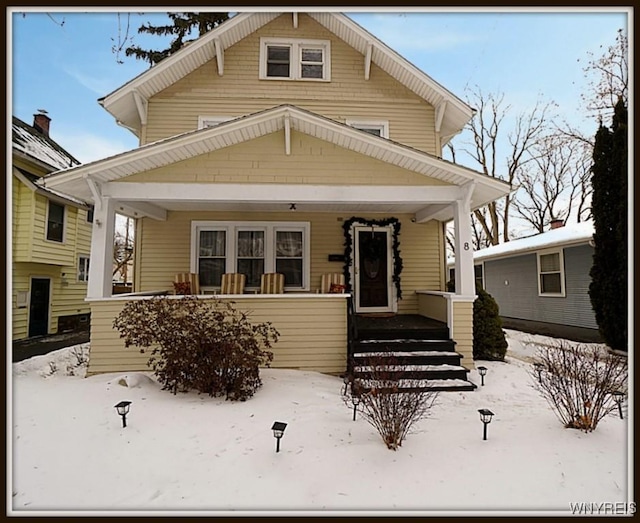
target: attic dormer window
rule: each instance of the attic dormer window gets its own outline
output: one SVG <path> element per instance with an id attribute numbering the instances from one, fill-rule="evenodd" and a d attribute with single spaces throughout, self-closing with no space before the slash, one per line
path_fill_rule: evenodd
<path id="1" fill-rule="evenodd" d="M 319 81 L 330 81 L 330 41 L 320 40 L 284 39 L 262 38 L 260 50 L 260 79 Z"/>

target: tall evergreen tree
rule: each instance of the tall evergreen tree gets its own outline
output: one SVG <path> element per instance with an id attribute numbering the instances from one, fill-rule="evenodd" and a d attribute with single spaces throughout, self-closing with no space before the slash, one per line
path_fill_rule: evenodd
<path id="1" fill-rule="evenodd" d="M 189 40 L 185 41 L 196 27 L 198 31 L 198 36 L 201 36 L 229 18 L 228 13 L 198 12 L 191 12 L 189 13 L 167 13 L 172 22 L 172 25 L 158 26 L 152 26 L 150 23 L 144 24 L 138 29 L 138 33 L 146 33 L 160 36 L 175 35 L 168 48 L 161 50 L 146 50 L 136 45 L 128 47 L 125 51 L 126 57 L 133 56 L 137 59 L 148 61 L 151 67 L 174 53 L 185 45 Z"/>
<path id="2" fill-rule="evenodd" d="M 601 124 L 596 136 L 593 155 L 592 180 L 593 191 L 592 202 L 592 212 L 595 226 L 594 241 L 595 245 L 589 293 L 598 326 L 605 341 L 612 349 L 626 351 L 628 347 L 628 213 L 628 161 L 627 157 L 628 145 L 628 111 L 623 98 L 616 103 L 611 130 Z"/>

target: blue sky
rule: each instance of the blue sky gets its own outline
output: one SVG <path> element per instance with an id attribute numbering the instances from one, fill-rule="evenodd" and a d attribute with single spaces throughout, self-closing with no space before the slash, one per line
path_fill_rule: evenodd
<path id="1" fill-rule="evenodd" d="M 618 28 L 627 29 L 630 9 L 596 8 L 590 7 L 565 10 L 526 11 L 522 8 L 497 11 L 468 11 L 438 12 L 422 8 L 399 13 L 389 11 L 373 12 L 374 8 L 346 12 L 358 23 L 456 95 L 465 99 L 465 88 L 479 86 L 484 93 L 503 93 L 514 114 L 532 108 L 539 96 L 557 103 L 559 112 L 590 134 L 595 134 L 597 123 L 594 118 L 585 119 L 580 94 L 586 89 L 583 68 L 591 51 L 598 58 L 608 46 L 614 44 Z M 11 89 L 7 103 L 12 114 L 30 124 L 37 109 L 45 109 L 51 118 L 51 137 L 82 162 L 88 162 L 134 148 L 139 144 L 132 133 L 116 124 L 114 120 L 96 101 L 147 69 L 146 63 L 120 55 L 125 64 L 118 64 L 112 48 L 128 17 L 111 12 L 38 12 L 28 7 L 25 16 L 16 8 L 9 12 L 7 33 L 8 67 Z M 130 31 L 138 44 L 161 48 L 159 37 L 137 36 L 137 28 L 145 21 L 166 21 L 165 8 L 155 14 L 142 7 L 131 15 Z M 143 16 L 137 13 L 142 9 L 147 10 Z"/>

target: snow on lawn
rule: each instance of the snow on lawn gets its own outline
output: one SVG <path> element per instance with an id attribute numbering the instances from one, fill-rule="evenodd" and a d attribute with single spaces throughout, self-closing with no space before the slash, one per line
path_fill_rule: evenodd
<path id="1" fill-rule="evenodd" d="M 628 421 L 612 413 L 590 434 L 564 428 L 536 389 L 528 372 L 536 337 L 507 330 L 510 347 L 506 362 L 482 362 L 488 369 L 484 384 L 474 392 L 442 392 L 429 418 L 419 421 L 397 452 L 387 449 L 377 432 L 360 416 L 353 422 L 353 411 L 341 401 L 341 378 L 306 371 L 262 369 L 263 387 L 249 401 L 234 403 L 194 393 L 174 395 L 161 390 L 151 373 L 104 374 L 85 378 L 80 358 L 89 345 L 68 348 L 13 364 L 9 471 L 9 513 L 13 515 L 146 514 L 320 514 L 409 514 L 570 514 L 574 503 L 619 503 L 623 508 L 632 497 L 628 457 Z M 484 442 L 478 411 L 486 407 L 495 413 Z M 288 423 L 277 454 L 271 426 L 275 420 Z M 132 402 L 125 429 L 113 406 L 123 399 Z M 480 385 L 480 378 L 476 370 L 470 372 L 470 379 Z"/>

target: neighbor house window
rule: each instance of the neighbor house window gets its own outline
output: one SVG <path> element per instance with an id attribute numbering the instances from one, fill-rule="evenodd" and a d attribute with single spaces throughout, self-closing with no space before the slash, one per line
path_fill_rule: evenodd
<path id="1" fill-rule="evenodd" d="M 88 223 L 93 223 L 94 219 L 94 207 L 92 204 L 87 210 L 87 212 L 86 219 Z"/>
<path id="2" fill-rule="evenodd" d="M 88 282 L 89 276 L 89 256 L 79 256 L 78 263 L 78 282 Z"/>
<path id="3" fill-rule="evenodd" d="M 260 70 L 259 75 L 260 79 L 314 80 L 319 81 L 330 81 L 330 41 L 324 40 L 280 39 L 262 38 L 260 49 Z"/>
<path id="4" fill-rule="evenodd" d="M 210 127 L 214 127 L 220 124 L 234 119 L 234 117 L 228 116 L 198 116 L 198 129 L 201 129 Z"/>
<path id="5" fill-rule="evenodd" d="M 542 296 L 565 296 L 564 273 L 564 268 L 562 251 L 556 251 L 554 252 L 543 252 L 537 254 L 538 268 L 538 276 L 539 294 Z"/>
<path id="6" fill-rule="evenodd" d="M 192 265 L 199 274 L 201 288 L 205 290 L 215 290 L 220 288 L 222 273 L 241 273 L 246 275 L 245 289 L 256 290 L 260 287 L 261 274 L 276 272 L 285 274 L 285 290 L 308 290 L 310 275 L 310 250 L 309 233 L 310 227 L 308 222 L 192 222 Z"/>
<path id="7" fill-rule="evenodd" d="M 346 124 L 350 126 L 377 136 L 389 139 L 389 126 L 388 121 L 376 120 L 368 120 L 346 119 Z"/>
<path id="8" fill-rule="evenodd" d="M 482 264 L 478 265 L 474 265 L 474 271 L 475 283 L 476 293 L 481 288 L 485 289 L 484 288 L 483 275 L 483 265 Z"/>
<path id="9" fill-rule="evenodd" d="M 45 239 L 58 242 L 63 242 L 65 207 L 62 205 L 49 201 L 48 204 L 47 230 Z"/>

